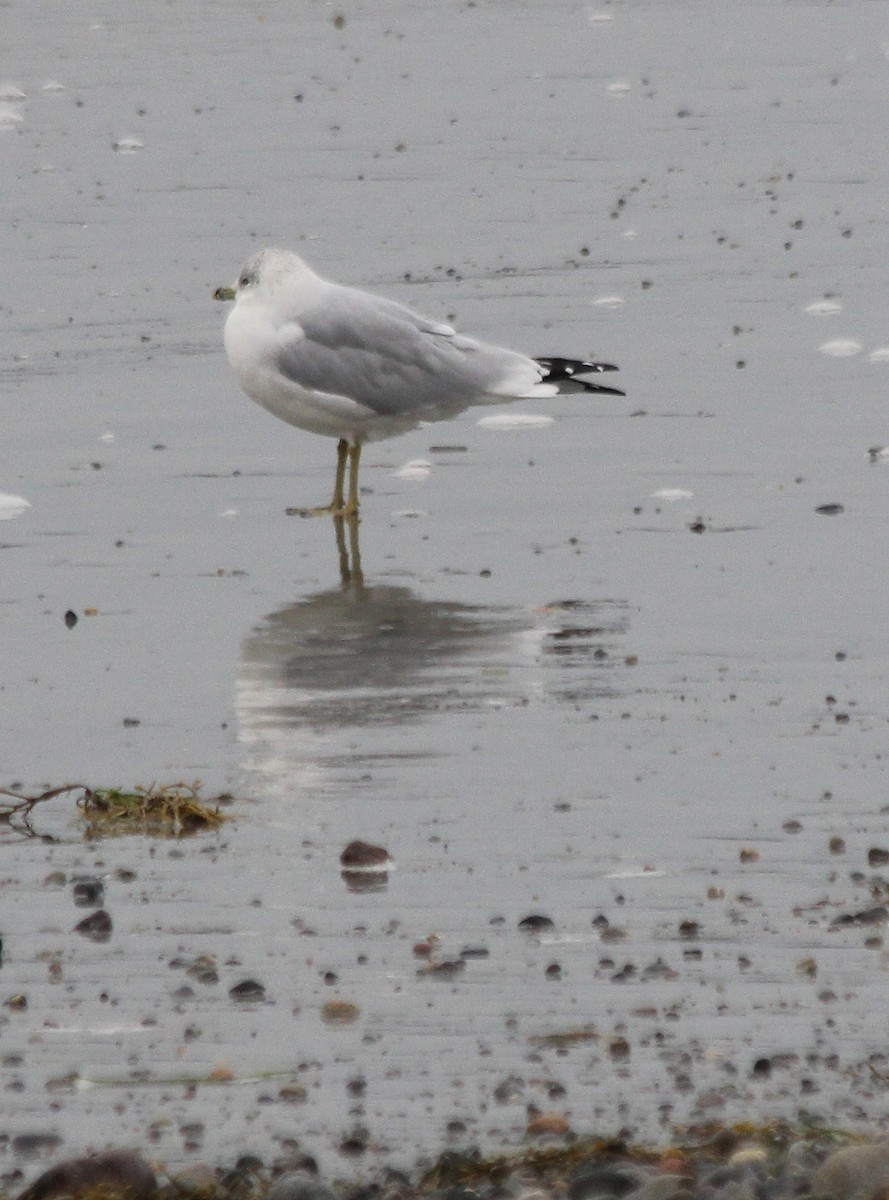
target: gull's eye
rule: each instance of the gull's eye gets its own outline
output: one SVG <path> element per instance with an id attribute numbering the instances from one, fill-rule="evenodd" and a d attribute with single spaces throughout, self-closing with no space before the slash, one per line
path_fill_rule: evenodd
<path id="1" fill-rule="evenodd" d="M 250 284 L 251 280 L 251 276 L 246 272 L 241 275 L 238 282 L 238 286 L 242 288 L 246 287 Z"/>

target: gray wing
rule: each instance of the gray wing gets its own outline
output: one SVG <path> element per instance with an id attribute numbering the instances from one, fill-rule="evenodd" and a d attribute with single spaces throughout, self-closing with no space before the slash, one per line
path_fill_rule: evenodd
<path id="1" fill-rule="evenodd" d="M 465 406 L 503 378 L 509 364 L 522 356 L 458 336 L 448 326 L 436 324 L 391 301 L 352 289 L 335 287 L 330 290 L 323 302 L 302 312 L 295 319 L 304 334 L 281 346 L 277 367 L 289 379 L 303 387 L 349 397 L 381 415 L 400 415 L 420 410 Z"/>

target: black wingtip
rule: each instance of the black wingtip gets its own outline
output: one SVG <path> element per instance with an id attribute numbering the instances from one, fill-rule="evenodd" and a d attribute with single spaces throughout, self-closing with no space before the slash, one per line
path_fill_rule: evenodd
<path id="1" fill-rule="evenodd" d="M 559 357 L 540 357 L 535 360 L 548 372 L 544 377 L 545 381 L 556 382 L 564 380 L 574 380 L 583 375 L 617 370 L 616 365 L 594 361 L 578 360 Z"/>
<path id="2" fill-rule="evenodd" d="M 618 370 L 614 364 L 554 357 L 542 357 L 535 360 L 546 371 L 543 381 L 570 385 L 561 390 L 570 391 L 583 391 L 591 393 L 626 396 L 622 390 L 593 382 L 581 377 L 586 375 Z"/>

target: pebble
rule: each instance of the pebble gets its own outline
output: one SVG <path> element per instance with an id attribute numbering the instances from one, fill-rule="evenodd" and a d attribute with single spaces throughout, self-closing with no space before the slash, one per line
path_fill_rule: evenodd
<path id="1" fill-rule="evenodd" d="M 100 909 L 80 921 L 74 928 L 74 931 L 95 942 L 105 942 L 110 939 L 113 928 L 112 918 L 104 909 Z"/>

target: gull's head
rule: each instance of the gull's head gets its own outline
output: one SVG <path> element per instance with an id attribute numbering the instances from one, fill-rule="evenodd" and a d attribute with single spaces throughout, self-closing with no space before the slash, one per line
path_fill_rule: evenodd
<path id="1" fill-rule="evenodd" d="M 295 254 L 286 250 L 266 248 L 251 256 L 242 266 L 236 285 L 219 287 L 213 294 L 214 299 L 225 301 L 242 299 L 250 295 L 270 296 L 282 289 L 291 289 L 303 281 L 314 277 L 314 272 Z"/>

